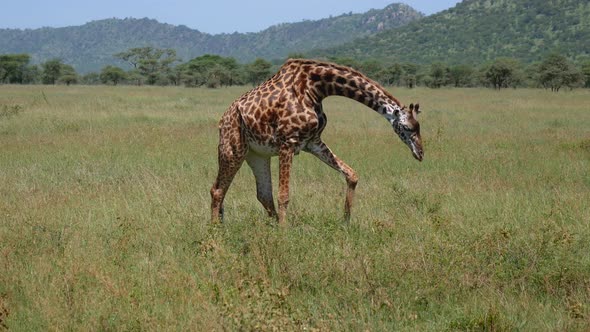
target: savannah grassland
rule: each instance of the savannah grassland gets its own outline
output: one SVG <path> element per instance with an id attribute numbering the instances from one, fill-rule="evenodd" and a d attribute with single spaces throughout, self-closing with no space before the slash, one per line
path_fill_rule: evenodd
<path id="1" fill-rule="evenodd" d="M 358 330 L 445 331 L 468 330 L 495 331 L 588 331 L 590 323 L 590 90 L 551 93 L 543 90 L 429 89 L 391 89 L 403 102 L 419 101 L 423 110 L 421 124 L 426 161 L 418 163 L 381 117 L 362 105 L 342 98 L 328 98 L 323 106 L 330 120 L 323 136 L 330 147 L 359 173 L 360 179 L 351 224 L 342 224 L 345 181 L 339 174 L 304 152 L 295 159 L 287 228 L 273 226 L 256 199 L 253 175 L 244 165 L 226 198 L 226 218 L 223 226 L 209 226 L 209 190 L 217 171 L 217 121 L 227 106 L 247 88 L 202 89 L 130 87 L 0 86 L 0 329 L 15 331 L 50 330 Z"/>

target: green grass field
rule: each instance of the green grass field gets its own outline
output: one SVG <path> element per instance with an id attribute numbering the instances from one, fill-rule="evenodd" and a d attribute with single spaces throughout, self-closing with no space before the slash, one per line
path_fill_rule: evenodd
<path id="1" fill-rule="evenodd" d="M 245 165 L 238 174 L 226 199 L 225 224 L 217 227 L 209 226 L 209 190 L 217 171 L 217 122 L 227 106 L 247 88 L 206 89 L 131 87 L 0 86 L 0 328 L 13 331 L 76 330 L 214 330 L 587 331 L 590 327 L 590 90 L 551 93 L 543 90 L 427 89 L 391 89 L 405 103 L 420 101 L 423 112 L 420 120 L 425 148 L 425 162 L 416 162 L 385 120 L 365 106 L 343 98 L 329 98 L 323 106 L 330 119 L 323 138 L 360 176 L 351 224 L 342 225 L 345 180 L 339 174 L 304 152 L 295 159 L 287 228 L 274 227 L 255 198 L 254 177 Z"/>

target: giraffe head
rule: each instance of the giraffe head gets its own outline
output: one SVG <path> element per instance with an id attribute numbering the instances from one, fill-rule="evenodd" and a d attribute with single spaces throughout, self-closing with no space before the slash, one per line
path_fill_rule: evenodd
<path id="1" fill-rule="evenodd" d="M 420 126 L 416 116 L 420 113 L 419 104 L 410 104 L 409 108 L 405 106 L 400 106 L 395 104 L 393 105 L 385 105 L 383 114 L 391 124 L 395 132 L 400 138 L 410 149 L 413 155 L 418 161 L 422 161 L 424 155 L 420 133 Z"/>

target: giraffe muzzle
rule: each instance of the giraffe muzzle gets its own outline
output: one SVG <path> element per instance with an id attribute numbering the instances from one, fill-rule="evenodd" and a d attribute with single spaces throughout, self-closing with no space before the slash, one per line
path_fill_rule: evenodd
<path id="1" fill-rule="evenodd" d="M 414 143 L 412 143 L 411 146 L 411 150 L 414 157 L 416 159 L 421 162 L 423 159 L 424 153 L 422 147 L 421 147 Z"/>

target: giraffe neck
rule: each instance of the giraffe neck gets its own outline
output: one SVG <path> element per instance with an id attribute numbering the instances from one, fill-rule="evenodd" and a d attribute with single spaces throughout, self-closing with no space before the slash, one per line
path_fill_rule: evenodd
<path id="1" fill-rule="evenodd" d="M 310 60 L 300 60 L 302 72 L 307 74 L 307 83 L 308 95 L 317 102 L 321 102 L 324 98 L 335 95 L 349 98 L 357 101 L 365 105 L 382 114 L 384 112 L 383 107 L 387 105 L 396 105 L 402 107 L 401 103 L 380 85 L 359 72 L 350 68 L 328 63 L 321 63 Z"/>

